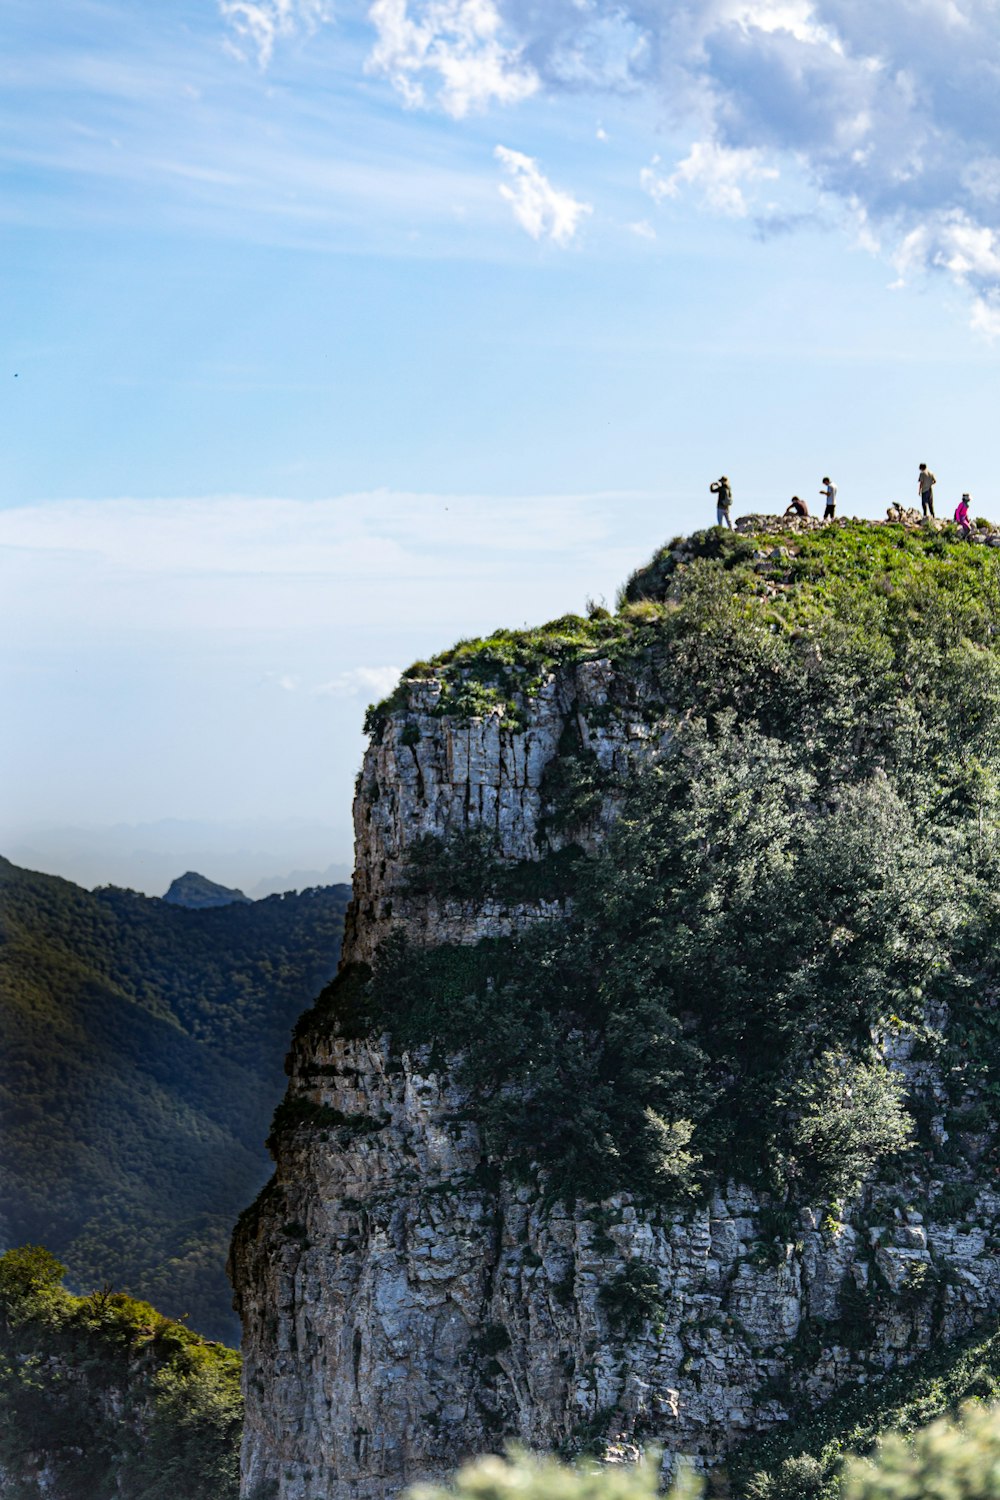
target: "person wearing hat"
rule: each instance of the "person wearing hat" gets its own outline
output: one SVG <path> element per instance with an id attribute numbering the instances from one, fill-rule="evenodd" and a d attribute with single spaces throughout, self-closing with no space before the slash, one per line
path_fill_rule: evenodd
<path id="1" fill-rule="evenodd" d="M 961 500 L 954 513 L 955 522 L 962 528 L 963 538 L 968 538 L 971 532 L 970 512 L 971 496 L 967 493 L 963 493 Z"/>
<path id="2" fill-rule="evenodd" d="M 721 527 L 724 523 L 731 531 L 733 529 L 730 514 L 732 499 L 732 491 L 727 477 L 723 476 L 710 484 L 710 492 L 717 496 L 717 525 Z"/>
<path id="3" fill-rule="evenodd" d="M 837 492 L 837 487 L 828 476 L 824 476 L 821 482 L 822 486 L 820 492 L 825 498 L 825 508 L 823 517 L 824 521 L 835 519 L 835 507 Z"/>

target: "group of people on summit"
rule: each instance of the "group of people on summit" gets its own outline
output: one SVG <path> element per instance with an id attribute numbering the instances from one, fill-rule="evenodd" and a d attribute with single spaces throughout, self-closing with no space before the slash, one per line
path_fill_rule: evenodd
<path id="1" fill-rule="evenodd" d="M 733 529 L 731 517 L 732 489 L 728 478 L 724 476 L 710 484 L 710 492 L 716 496 L 717 525 Z M 920 463 L 918 474 L 918 490 L 924 518 L 934 518 L 934 487 L 937 482 L 936 477 L 929 469 L 926 463 Z M 822 519 L 829 522 L 835 519 L 837 487 L 828 476 L 823 476 L 819 493 L 824 497 L 825 505 Z M 954 513 L 955 522 L 961 527 L 964 538 L 970 534 L 972 527 L 970 519 L 971 494 L 965 492 Z M 810 513 L 807 503 L 795 494 L 784 512 L 785 516 L 808 517 Z M 889 519 L 902 519 L 903 507 L 891 506 L 888 511 Z"/>

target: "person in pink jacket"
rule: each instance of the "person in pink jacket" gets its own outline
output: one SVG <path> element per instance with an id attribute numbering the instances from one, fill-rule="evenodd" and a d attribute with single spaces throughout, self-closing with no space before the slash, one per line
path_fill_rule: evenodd
<path id="1" fill-rule="evenodd" d="M 967 538 L 972 530 L 971 526 L 969 508 L 971 497 L 968 493 L 964 493 L 954 515 L 955 522 L 962 528 L 963 537 Z"/>

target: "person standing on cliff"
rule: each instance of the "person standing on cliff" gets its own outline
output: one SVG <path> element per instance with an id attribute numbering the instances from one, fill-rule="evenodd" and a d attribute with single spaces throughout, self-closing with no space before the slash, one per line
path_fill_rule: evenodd
<path id="1" fill-rule="evenodd" d="M 936 476 L 930 471 L 925 463 L 920 463 L 918 477 L 918 488 L 924 517 L 934 518 L 933 488 L 936 483 Z"/>
<path id="2" fill-rule="evenodd" d="M 710 492 L 717 496 L 717 526 L 724 525 L 733 530 L 730 514 L 732 499 L 732 491 L 727 477 L 723 476 L 710 484 Z"/>
<path id="3" fill-rule="evenodd" d="M 835 506 L 837 494 L 837 487 L 828 476 L 824 476 L 821 483 L 822 486 L 820 492 L 825 498 L 824 521 L 832 521 L 835 517 Z"/>

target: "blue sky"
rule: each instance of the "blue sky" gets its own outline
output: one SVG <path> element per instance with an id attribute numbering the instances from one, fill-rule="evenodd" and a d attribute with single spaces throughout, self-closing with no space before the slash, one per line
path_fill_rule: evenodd
<path id="1" fill-rule="evenodd" d="M 183 0 L 166 8 L 120 0 L 6 0 L 0 19 L 0 558 L 5 572 L 1 846 L 39 860 L 74 873 L 68 826 L 106 827 L 184 819 L 220 852 L 244 847 L 251 819 L 260 858 L 241 874 L 251 884 L 274 861 L 349 861 L 349 807 L 364 706 L 412 659 L 503 622 L 539 621 L 604 595 L 664 537 L 709 520 L 707 482 L 723 469 L 734 479 L 737 509 L 776 508 L 832 472 L 845 510 L 871 515 L 914 490 L 917 461 L 933 464 L 946 502 L 966 488 L 991 512 L 1000 318 L 999 32 L 988 0 L 690 0 L 673 3 L 499 0 Z M 117 841 L 92 878 L 140 880 Z"/>

